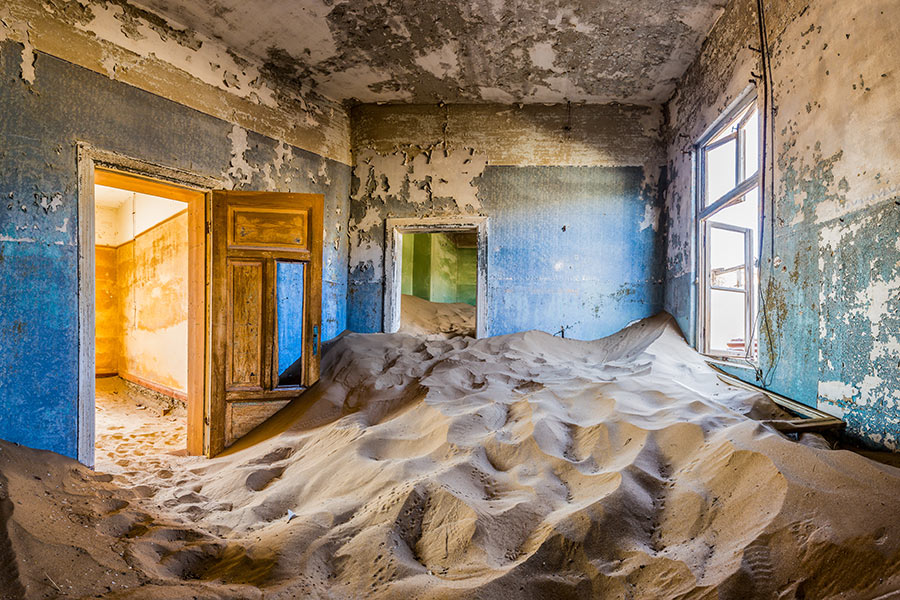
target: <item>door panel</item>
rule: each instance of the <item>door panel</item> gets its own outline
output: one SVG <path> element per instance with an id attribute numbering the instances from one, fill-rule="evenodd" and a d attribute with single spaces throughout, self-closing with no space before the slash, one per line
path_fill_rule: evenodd
<path id="1" fill-rule="evenodd" d="M 262 260 L 228 260 L 227 264 L 229 283 L 227 334 L 228 345 L 226 390 L 249 389 L 262 390 L 264 368 L 263 345 L 263 278 L 264 264 Z"/>
<path id="2" fill-rule="evenodd" d="M 323 195 L 220 191 L 212 194 L 210 306 L 210 397 L 208 427 L 208 455 L 215 455 L 301 394 L 319 378 L 323 217 Z"/>
<path id="3" fill-rule="evenodd" d="M 277 248 L 308 251 L 308 230 L 310 214 L 308 210 L 272 209 L 253 207 L 230 208 L 229 249 L 243 248 L 262 249 Z"/>

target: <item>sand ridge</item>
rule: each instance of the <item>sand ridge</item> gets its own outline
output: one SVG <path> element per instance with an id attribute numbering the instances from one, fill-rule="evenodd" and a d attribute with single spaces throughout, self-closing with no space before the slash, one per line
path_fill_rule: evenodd
<path id="1" fill-rule="evenodd" d="M 55 455 L 0 444 L 4 525 L 16 573 L 0 570 L 0 581 L 22 586 L 26 598 L 54 597 L 58 585 L 68 597 L 163 598 L 677 598 L 886 598 L 900 588 L 900 471 L 845 451 L 833 451 L 793 441 L 753 419 L 777 418 L 780 411 L 763 396 L 725 386 L 683 340 L 670 317 L 661 314 L 602 340 L 583 342 L 532 332 L 476 340 L 464 337 L 437 339 L 401 334 L 346 334 L 330 343 L 323 360 L 323 381 L 232 450 L 215 460 L 175 457 L 175 475 L 148 486 L 156 467 L 135 456 L 133 467 L 113 477 L 91 472 Z"/>

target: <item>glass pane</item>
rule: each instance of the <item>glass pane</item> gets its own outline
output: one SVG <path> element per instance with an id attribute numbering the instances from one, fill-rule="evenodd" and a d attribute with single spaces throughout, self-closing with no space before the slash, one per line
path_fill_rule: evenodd
<path id="1" fill-rule="evenodd" d="M 711 283 L 713 286 L 745 289 L 745 268 L 742 266 L 728 269 L 716 269 L 711 274 Z"/>
<path id="2" fill-rule="evenodd" d="M 737 185 L 736 160 L 736 140 L 733 139 L 711 150 L 706 150 L 706 192 L 705 205 L 710 205 L 720 198 Z"/>
<path id="3" fill-rule="evenodd" d="M 278 385 L 302 385 L 303 367 L 304 284 L 305 262 L 276 261 L 276 311 L 277 355 L 276 360 L 278 376 Z"/>
<path id="4" fill-rule="evenodd" d="M 744 356 L 745 352 L 744 340 L 745 330 L 745 294 L 737 292 L 710 290 L 710 303 L 709 347 L 711 352 L 732 354 Z"/>
<path id="5" fill-rule="evenodd" d="M 753 188 L 738 202 L 716 212 L 707 219 L 712 223 L 720 223 L 749 229 L 751 238 L 751 248 L 753 255 L 752 263 L 756 266 L 759 240 L 759 227 L 760 213 L 758 188 Z"/>
<path id="6" fill-rule="evenodd" d="M 754 108 L 752 113 L 742 130 L 745 141 L 745 152 L 743 158 L 743 167 L 744 173 L 743 178 L 745 179 L 757 173 L 759 160 L 759 130 L 758 111 Z"/>
<path id="7" fill-rule="evenodd" d="M 713 281 L 718 271 L 730 271 L 745 265 L 745 237 L 743 233 L 714 227 L 710 227 L 708 240 L 710 245 L 709 266 Z"/>

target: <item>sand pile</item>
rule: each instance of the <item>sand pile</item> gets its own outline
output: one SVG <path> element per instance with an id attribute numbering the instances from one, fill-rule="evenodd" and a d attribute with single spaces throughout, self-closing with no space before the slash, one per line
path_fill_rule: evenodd
<path id="1" fill-rule="evenodd" d="M 401 300 L 401 321 L 400 332 L 415 335 L 437 336 L 447 338 L 459 336 L 467 336 L 474 337 L 476 325 L 476 312 L 475 307 L 464 303 L 436 303 L 413 296 L 404 294 Z"/>
<path id="2" fill-rule="evenodd" d="M 669 318 L 661 315 L 594 343 L 564 340 L 535 331 L 486 339 L 428 339 L 401 334 L 341 336 L 325 354 L 323 382 L 251 435 L 254 445 L 210 461 L 185 458 L 150 485 L 153 469 L 136 456 L 133 471 L 143 470 L 140 486 L 127 473 L 111 477 L 93 473 L 55 455 L 0 444 L 0 471 L 5 477 L 0 494 L 0 586 L 11 597 L 78 597 L 100 593 L 110 598 L 730 598 L 889 598 L 900 585 L 900 471 L 856 455 L 792 441 L 752 419 L 779 417 L 779 411 L 762 396 L 724 386 L 680 337 Z"/>

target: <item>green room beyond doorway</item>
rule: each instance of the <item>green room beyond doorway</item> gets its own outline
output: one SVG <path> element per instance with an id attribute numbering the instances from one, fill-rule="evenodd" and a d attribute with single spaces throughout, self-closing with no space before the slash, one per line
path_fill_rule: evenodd
<path id="1" fill-rule="evenodd" d="M 477 239 L 475 232 L 455 233 L 429 233 L 404 234 L 402 238 L 402 277 L 401 290 L 403 294 L 413 295 L 432 302 L 447 303 L 465 303 L 474 306 L 476 302 Z"/>

